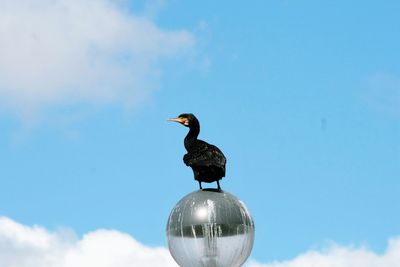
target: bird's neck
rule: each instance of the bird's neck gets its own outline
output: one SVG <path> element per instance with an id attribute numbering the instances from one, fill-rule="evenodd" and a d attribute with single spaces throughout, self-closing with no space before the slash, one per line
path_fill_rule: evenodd
<path id="1" fill-rule="evenodd" d="M 184 145 L 187 151 L 189 151 L 190 148 L 192 143 L 197 140 L 198 134 L 199 136 L 200 129 L 199 125 L 193 125 L 190 129 L 184 140 Z"/>

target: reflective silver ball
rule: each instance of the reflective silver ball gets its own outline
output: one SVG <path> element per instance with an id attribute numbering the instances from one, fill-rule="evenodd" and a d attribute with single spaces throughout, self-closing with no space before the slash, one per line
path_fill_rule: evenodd
<path id="1" fill-rule="evenodd" d="M 178 202 L 170 214 L 167 226 L 167 236 L 169 249 L 171 254 L 177 263 L 182 267 L 234 267 L 241 266 L 249 256 L 253 246 L 255 229 L 253 220 L 244 203 L 230 193 L 209 189 L 204 189 L 190 193 Z"/>

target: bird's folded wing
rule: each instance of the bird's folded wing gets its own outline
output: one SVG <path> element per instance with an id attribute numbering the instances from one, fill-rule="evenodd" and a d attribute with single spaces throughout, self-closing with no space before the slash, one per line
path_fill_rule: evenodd
<path id="1" fill-rule="evenodd" d="M 223 154 L 216 146 L 210 145 L 208 145 L 210 144 L 199 147 L 196 151 L 185 154 L 183 159 L 185 164 L 189 166 L 195 167 L 216 165 L 217 166 L 225 166 L 226 160 Z"/>

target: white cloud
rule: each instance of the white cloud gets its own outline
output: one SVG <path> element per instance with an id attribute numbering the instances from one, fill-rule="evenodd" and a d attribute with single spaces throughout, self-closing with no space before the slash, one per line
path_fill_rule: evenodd
<path id="1" fill-rule="evenodd" d="M 390 240 L 387 250 L 384 254 L 380 255 L 364 247 L 359 248 L 334 245 L 329 248 L 322 251 L 309 251 L 291 260 L 264 264 L 253 262 L 247 265 L 247 267 L 400 267 L 400 238 L 395 238 Z"/>
<path id="2" fill-rule="evenodd" d="M 84 235 L 82 239 L 78 239 L 72 234 L 67 231 L 51 232 L 41 227 L 35 226 L 31 227 L 22 225 L 6 217 L 0 217 L 0 266 L 5 267 L 87 267 L 91 266 L 102 267 L 131 267 L 135 266 L 146 267 L 178 267 L 165 247 L 154 248 L 145 246 L 141 244 L 129 235 L 113 230 L 98 230 Z"/>
<path id="3" fill-rule="evenodd" d="M 6 217 L 0 217 L 0 267 L 87 267 L 91 266 L 102 267 L 130 267 L 134 266 L 147 267 L 178 267 L 165 247 L 151 247 L 141 244 L 128 234 L 113 230 L 100 229 L 86 234 L 80 239 L 70 230 L 50 231 L 42 227 L 22 225 Z M 249 262 L 245 267 L 399 267 L 400 259 L 400 238 L 394 238 L 389 241 L 388 249 L 382 254 L 378 254 L 364 247 L 354 247 L 334 245 L 322 250 L 312 250 L 304 253 L 291 260 L 267 263 Z"/>
<path id="4" fill-rule="evenodd" d="M 1 0 L 0 8 L 0 106 L 4 109 L 26 116 L 33 112 L 49 106 L 82 103 L 100 104 L 109 103 L 119 103 L 124 105 L 133 106 L 140 102 L 156 87 L 160 69 L 160 61 L 171 56 L 182 56 L 194 43 L 194 37 L 189 31 L 169 31 L 161 29 L 146 17 L 132 15 L 121 1 L 105 0 L 41 0 Z"/>

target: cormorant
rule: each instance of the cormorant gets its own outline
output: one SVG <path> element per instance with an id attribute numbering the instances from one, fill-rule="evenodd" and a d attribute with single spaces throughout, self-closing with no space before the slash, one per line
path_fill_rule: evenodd
<path id="1" fill-rule="evenodd" d="M 200 124 L 196 117 L 192 114 L 185 113 L 178 116 L 177 118 L 170 119 L 168 120 L 178 122 L 190 129 L 184 140 L 184 146 L 188 153 L 184 155 L 183 160 L 186 165 L 192 168 L 194 175 L 194 179 L 199 182 L 200 189 L 202 189 L 201 182 L 211 183 L 216 181 L 218 186 L 218 190 L 222 190 L 218 181 L 225 176 L 225 172 L 226 158 L 219 148 L 204 141 L 197 139 L 200 131 Z"/>

